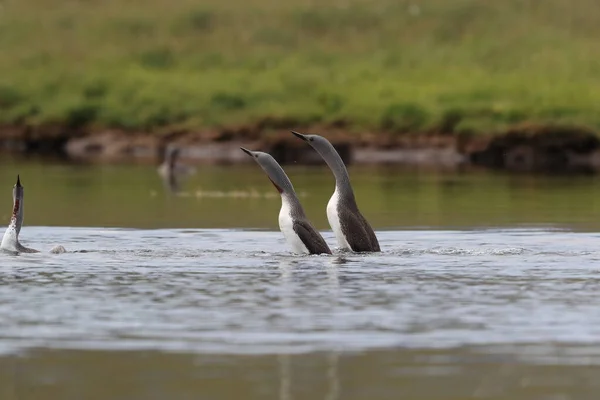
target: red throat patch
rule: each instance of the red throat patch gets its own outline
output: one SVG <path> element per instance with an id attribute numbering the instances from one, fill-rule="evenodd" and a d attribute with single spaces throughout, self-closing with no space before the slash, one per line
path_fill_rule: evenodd
<path id="1" fill-rule="evenodd" d="M 15 216 L 16 217 L 17 213 L 18 215 L 20 205 L 20 200 L 16 198 L 13 210 L 13 216 Z"/>
<path id="2" fill-rule="evenodd" d="M 269 178 L 269 179 L 278 191 L 279 193 L 283 193 L 283 191 L 277 184 L 276 185 L 274 181 Z"/>

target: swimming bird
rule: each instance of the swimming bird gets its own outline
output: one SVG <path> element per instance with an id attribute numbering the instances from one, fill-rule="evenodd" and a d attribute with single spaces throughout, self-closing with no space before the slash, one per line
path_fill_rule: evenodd
<path id="1" fill-rule="evenodd" d="M 158 168 L 158 172 L 167 188 L 172 192 L 178 192 L 180 188 L 182 179 L 186 176 L 194 173 L 195 169 L 180 163 L 179 159 L 181 151 L 176 147 L 168 147 L 165 151 L 164 156 L 164 160 Z"/>
<path id="2" fill-rule="evenodd" d="M 20 182 L 20 178 L 18 174 L 17 181 L 13 188 L 13 209 L 10 223 L 3 237 L 0 245 L 0 249 L 12 252 L 23 253 L 38 253 L 39 251 L 34 249 L 28 248 L 22 245 L 19 241 L 19 235 L 23 221 L 24 209 L 23 198 L 24 200 L 24 189 Z M 63 246 L 57 246 L 51 250 L 51 253 L 62 253 L 67 252 Z"/>
<path id="3" fill-rule="evenodd" d="M 373 230 L 358 208 L 345 164 L 334 147 L 326 138 L 318 135 L 306 135 L 293 131 L 294 135 L 305 141 L 315 149 L 333 172 L 336 182 L 335 190 L 327 205 L 326 211 L 329 223 L 335 235 L 340 248 L 357 252 L 380 252 L 380 246 L 377 238 Z"/>
<path id="4" fill-rule="evenodd" d="M 272 156 L 267 153 L 240 148 L 247 154 L 253 158 L 265 172 L 281 196 L 282 204 L 279 215 L 279 226 L 287 242 L 295 253 L 322 254 L 331 254 L 331 251 L 326 242 L 318 231 L 312 225 L 306 216 L 302 206 L 288 177 L 282 168 Z"/>

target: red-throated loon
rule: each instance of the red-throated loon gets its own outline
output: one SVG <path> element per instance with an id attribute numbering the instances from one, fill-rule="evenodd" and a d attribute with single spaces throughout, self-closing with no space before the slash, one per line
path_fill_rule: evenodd
<path id="1" fill-rule="evenodd" d="M 331 254 L 331 251 L 322 236 L 312 225 L 306 216 L 302 206 L 295 192 L 292 184 L 282 168 L 272 156 L 267 153 L 249 150 L 240 148 L 247 154 L 253 158 L 265 172 L 273 184 L 281 195 L 282 203 L 281 209 L 279 215 L 279 226 L 287 242 L 295 253 L 322 254 Z"/>
<path id="2" fill-rule="evenodd" d="M 28 248 L 22 245 L 19 241 L 19 234 L 23 223 L 24 207 L 23 201 L 24 199 L 24 189 L 20 182 L 19 174 L 16 183 L 13 188 L 13 209 L 10 223 L 3 237 L 0 245 L 0 249 L 11 252 L 22 253 L 38 253 L 39 251 L 34 249 Z M 54 253 L 62 253 L 67 252 L 63 246 L 56 246 L 49 252 Z"/>
<path id="3" fill-rule="evenodd" d="M 318 135 L 305 135 L 292 131 L 294 135 L 310 144 L 324 160 L 334 174 L 336 182 L 335 190 L 326 208 L 328 220 L 335 235 L 340 248 L 357 252 L 380 252 L 380 247 L 376 235 L 368 222 L 359 211 L 346 167 L 343 161 L 331 143 L 323 137 Z"/>
<path id="4" fill-rule="evenodd" d="M 183 178 L 196 172 L 195 168 L 182 164 L 179 160 L 181 151 L 178 147 L 170 146 L 165 150 L 163 162 L 158 168 L 158 172 L 168 190 L 175 193 L 179 191 L 180 189 Z"/>

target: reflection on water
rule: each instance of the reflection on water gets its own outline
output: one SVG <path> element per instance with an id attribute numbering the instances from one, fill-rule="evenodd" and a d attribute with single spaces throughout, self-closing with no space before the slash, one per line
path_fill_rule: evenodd
<path id="1" fill-rule="evenodd" d="M 71 351 L 33 350 L 22 356 L 0 358 L 0 397 L 4 400 L 48 399 L 52 400 L 159 399 L 240 399 L 257 400 L 270 399 L 283 400 L 400 399 L 433 400 L 478 399 L 513 400 L 596 399 L 600 384 L 598 377 L 600 367 L 593 365 L 539 365 L 523 362 L 509 355 L 500 353 L 490 356 L 473 349 L 410 349 L 341 354 L 329 353 L 262 355 L 202 355 L 140 351 Z"/>
<path id="2" fill-rule="evenodd" d="M 325 380 L 323 388 L 319 387 L 309 395 L 307 393 L 306 397 L 317 398 L 322 398 L 325 400 L 340 400 L 340 380 L 338 368 L 339 358 L 339 353 L 335 352 L 329 352 L 324 354 L 315 354 L 313 358 L 317 358 L 322 367 L 325 371 L 319 371 Z M 298 355 L 284 354 L 276 355 L 279 371 L 279 386 L 280 388 L 278 400 L 291 400 L 297 398 L 302 398 L 306 396 L 298 396 L 302 389 L 294 385 L 294 377 L 293 373 L 294 361 L 296 361 L 296 366 L 299 370 L 304 370 L 303 365 L 298 365 L 297 361 L 302 359 Z M 312 382 L 303 382 L 300 377 L 300 381 L 295 384 L 315 385 L 315 377 L 308 377 Z M 323 391 L 323 396 L 321 396 L 321 391 Z"/>
<path id="3" fill-rule="evenodd" d="M 16 174 L 20 172 L 26 193 L 26 224 L 41 226 L 100 226 L 156 228 L 276 228 L 280 201 L 277 193 L 260 170 L 246 166 L 203 166 L 183 182 L 178 195 L 169 195 L 154 166 L 48 164 L 10 160 L 3 156 L 0 160 L 0 218 L 8 222 L 11 205 L 11 190 Z M 411 227 L 475 227 L 543 224 L 564 225 L 587 230 L 600 228 L 600 207 L 595 199 L 600 198 L 600 176 L 546 176 L 506 175 L 494 173 L 444 173 L 410 171 L 387 167 L 354 167 L 350 171 L 361 209 L 376 229 L 393 229 Z M 286 169 L 311 219 L 319 229 L 328 229 L 325 208 L 333 189 L 333 178 L 327 167 L 301 167 L 287 164 Z"/>

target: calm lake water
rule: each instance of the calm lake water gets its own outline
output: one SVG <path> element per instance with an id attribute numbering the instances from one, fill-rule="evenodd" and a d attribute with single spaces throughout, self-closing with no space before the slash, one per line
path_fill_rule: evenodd
<path id="1" fill-rule="evenodd" d="M 600 302 L 597 295 L 600 289 L 599 178 L 594 176 L 512 176 L 484 173 L 439 173 L 359 167 L 350 171 L 361 207 L 376 229 L 383 249 L 381 254 L 316 256 L 292 256 L 276 228 L 279 201 L 273 188 L 257 166 L 203 167 L 185 183 L 179 195 L 168 194 L 152 166 L 80 166 L 2 159 L 0 172 L 0 216 L 8 223 L 15 174 L 20 172 L 25 191 L 25 225 L 21 232 L 22 243 L 43 253 L 0 256 L 0 399 L 410 399 L 596 399 L 600 385 Z M 326 169 L 286 167 L 310 216 L 332 246 L 335 242 L 327 226 L 324 207 L 332 190 L 332 178 Z M 59 243 L 70 252 L 57 255 L 46 253 Z"/>

